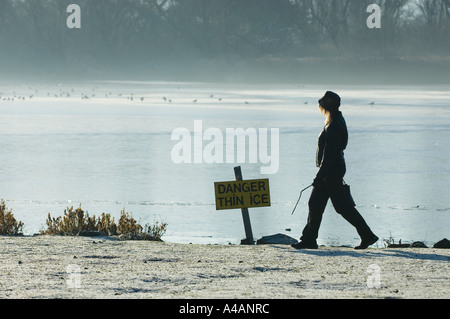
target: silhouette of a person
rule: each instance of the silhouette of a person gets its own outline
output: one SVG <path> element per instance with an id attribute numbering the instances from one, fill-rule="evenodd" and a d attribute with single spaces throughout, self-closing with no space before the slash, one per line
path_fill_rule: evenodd
<path id="1" fill-rule="evenodd" d="M 349 223 L 355 227 L 361 239 L 361 243 L 354 249 L 365 249 L 377 242 L 379 238 L 373 233 L 363 218 L 357 210 L 350 191 L 350 187 L 344 182 L 343 178 L 346 172 L 346 166 L 344 156 L 344 150 L 346 149 L 348 141 L 348 133 L 346 123 L 342 114 L 339 110 L 341 103 L 341 98 L 334 92 L 328 91 L 319 101 L 319 108 L 325 119 L 325 126 L 319 137 L 316 158 L 316 164 L 320 168 L 312 184 L 313 188 L 308 204 L 309 212 L 306 226 L 304 228 L 299 243 L 291 245 L 297 249 L 318 249 L 317 240 L 319 230 L 325 208 L 330 198 L 336 212 L 343 216 Z"/>

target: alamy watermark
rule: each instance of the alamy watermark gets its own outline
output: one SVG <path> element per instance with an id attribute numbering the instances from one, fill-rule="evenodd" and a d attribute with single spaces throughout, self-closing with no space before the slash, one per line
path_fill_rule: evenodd
<path id="1" fill-rule="evenodd" d="M 375 288 L 377 289 L 381 287 L 381 268 L 379 265 L 375 264 L 370 264 L 367 269 L 367 273 L 369 273 L 369 275 L 367 278 L 367 287 L 370 289 Z"/>
<path id="2" fill-rule="evenodd" d="M 368 6 L 366 11 L 367 13 L 371 13 L 369 17 L 367 18 L 366 23 L 368 28 L 371 29 L 377 28 L 381 28 L 381 9 L 379 5 L 375 4 L 372 4 Z"/>
<path id="3" fill-rule="evenodd" d="M 224 133 L 220 128 L 209 128 L 203 130 L 203 120 L 195 120 L 194 125 L 193 132 L 186 128 L 178 128 L 174 129 L 171 135 L 171 141 L 179 141 L 172 147 L 171 154 L 172 161 L 176 164 L 214 164 L 212 163 L 242 164 L 246 163 L 253 164 L 261 164 L 260 174 L 274 174 L 278 172 L 279 166 L 279 128 L 271 128 L 269 133 L 269 128 L 226 128 Z"/>
<path id="4" fill-rule="evenodd" d="M 70 4 L 67 8 L 66 12 L 70 14 L 66 20 L 66 24 L 69 29 L 81 29 L 81 9 L 79 5 L 75 4 Z M 375 4 L 371 4 L 367 7 L 366 12 L 370 14 L 366 21 L 367 27 L 370 29 L 381 28 L 381 9 L 379 5 Z"/>
<path id="5" fill-rule="evenodd" d="M 69 29 L 75 29 L 73 28 L 80 29 L 81 27 L 81 9 L 79 5 L 75 4 L 70 4 L 67 8 L 66 12 L 70 14 L 66 20 L 66 24 Z"/>
<path id="6" fill-rule="evenodd" d="M 81 288 L 81 269 L 78 265 L 74 264 L 71 264 L 66 267 L 66 271 L 68 275 L 67 279 L 66 280 L 67 287 L 71 289 L 77 289 Z"/>

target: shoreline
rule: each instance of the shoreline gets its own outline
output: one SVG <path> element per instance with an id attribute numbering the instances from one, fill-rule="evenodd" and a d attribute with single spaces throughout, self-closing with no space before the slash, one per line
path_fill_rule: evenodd
<path id="1" fill-rule="evenodd" d="M 433 248 L 371 248 L 359 251 L 346 247 L 328 247 L 320 246 L 318 250 L 296 250 L 287 245 L 216 245 L 184 244 L 144 241 L 122 241 L 106 237 L 64 237 L 39 235 L 41 236 L 0 237 L 0 244 L 3 248 L 0 253 L 0 298 L 5 299 L 157 299 L 378 299 L 390 298 L 423 299 L 447 299 L 450 294 L 450 250 Z"/>

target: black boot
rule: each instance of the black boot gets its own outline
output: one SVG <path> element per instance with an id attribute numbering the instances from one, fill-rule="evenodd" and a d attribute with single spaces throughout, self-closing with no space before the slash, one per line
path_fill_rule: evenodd
<path id="1" fill-rule="evenodd" d="M 366 249 L 371 245 L 377 242 L 380 239 L 375 235 L 373 234 L 372 236 L 366 239 L 363 239 L 360 244 L 360 245 L 355 247 L 355 249 L 360 249 L 358 250 Z"/>
<path id="2" fill-rule="evenodd" d="M 318 247 L 317 243 L 313 242 L 303 242 L 301 241 L 295 244 L 293 244 L 290 246 L 296 249 L 318 249 Z"/>

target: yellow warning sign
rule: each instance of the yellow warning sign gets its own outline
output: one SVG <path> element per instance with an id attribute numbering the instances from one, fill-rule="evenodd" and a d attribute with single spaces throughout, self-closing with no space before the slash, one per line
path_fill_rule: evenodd
<path id="1" fill-rule="evenodd" d="M 270 198 L 269 181 L 268 179 L 261 179 L 257 180 L 232 181 L 228 182 L 214 182 L 215 190 L 216 210 L 262 207 L 271 206 Z"/>

